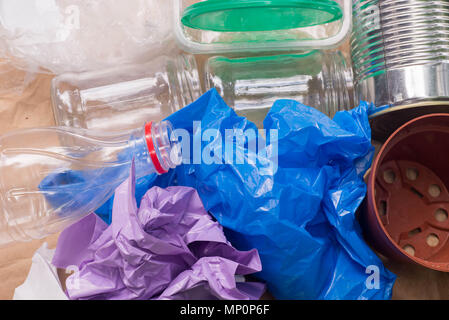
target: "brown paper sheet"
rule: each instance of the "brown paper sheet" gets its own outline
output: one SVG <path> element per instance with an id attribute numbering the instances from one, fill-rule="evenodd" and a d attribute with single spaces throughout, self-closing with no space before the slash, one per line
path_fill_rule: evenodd
<path id="1" fill-rule="evenodd" d="M 55 125 L 51 109 L 50 91 L 51 79 L 52 77 L 48 75 L 41 75 L 37 76 L 15 69 L 6 62 L 0 61 L 0 135 L 15 129 L 22 128 L 49 126 Z M 45 240 L 30 242 L 32 243 L 18 244 L 4 248 L 0 248 L 0 299 L 12 299 L 14 293 L 14 289 L 25 281 L 31 266 L 31 259 L 37 249 L 46 241 L 49 243 L 49 247 L 55 247 L 57 242 L 57 234 Z"/>
<path id="2" fill-rule="evenodd" d="M 16 70 L 6 63 L 0 61 L 0 134 L 19 128 L 39 127 L 55 125 L 51 107 L 50 90 L 52 76 L 46 75 L 30 75 L 22 71 Z M 419 266 L 398 263 L 385 260 L 388 268 L 398 276 L 394 291 L 394 299 L 449 299 L 449 273 L 443 273 L 426 269 Z M 57 234 L 44 240 L 10 246 L 5 248 L 0 248 L 0 299 L 12 299 L 15 288 L 24 282 L 28 274 L 31 264 L 31 260 L 34 253 L 46 240 L 51 248 L 55 247 L 57 242 Z"/>

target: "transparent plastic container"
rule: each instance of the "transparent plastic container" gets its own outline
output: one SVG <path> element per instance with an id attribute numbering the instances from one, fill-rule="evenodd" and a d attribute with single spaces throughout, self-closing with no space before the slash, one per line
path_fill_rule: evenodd
<path id="1" fill-rule="evenodd" d="M 161 56 L 143 65 L 127 65 L 105 70 L 80 73 L 67 73 L 54 78 L 52 84 L 52 104 L 56 122 L 58 126 L 103 130 L 110 132 L 120 132 L 137 128 L 149 121 L 160 121 L 200 97 L 202 92 L 195 58 L 191 55 Z"/>
<path id="2" fill-rule="evenodd" d="M 333 117 L 337 111 L 352 109 L 353 105 L 353 92 L 352 69 L 340 51 L 324 51 L 314 50 L 306 53 L 248 57 L 244 58 L 228 58 L 220 56 L 210 58 L 206 64 L 204 77 L 207 88 L 216 88 L 227 104 L 235 110 L 239 115 L 247 117 L 260 128 L 265 117 L 275 101 L 281 99 L 292 99 L 318 109 L 328 116 Z"/>
<path id="3" fill-rule="evenodd" d="M 278 14 L 278 21 L 285 21 L 281 30 L 279 25 L 277 30 L 271 30 L 236 32 L 213 31 L 195 28 L 185 26 L 182 21 L 193 5 L 211 0 L 172 0 L 174 12 L 174 32 L 179 45 L 185 51 L 197 54 L 220 54 L 225 53 L 292 51 L 316 49 L 329 49 L 338 47 L 350 33 L 352 22 L 352 0 L 338 0 L 334 1 L 340 8 L 342 15 L 340 19 L 329 23 L 316 24 L 327 20 L 320 19 L 314 20 L 305 15 L 302 17 L 307 18 L 309 26 L 295 27 L 294 22 L 289 26 L 289 21 L 295 13 Z M 208 17 L 216 25 L 226 22 L 229 18 L 220 11 Z M 260 1 L 259 10 L 261 6 L 275 3 L 277 1 Z M 245 12 L 237 22 L 243 23 Z M 267 15 L 276 14 L 276 10 L 265 14 Z M 241 2 L 253 2 L 256 0 L 243 0 Z M 309 1 L 312 6 L 319 1 Z M 265 24 L 271 20 L 266 19 L 261 25 Z M 251 14 L 252 7 L 246 13 Z M 226 0 L 221 2 L 226 6 Z M 197 20 L 202 21 L 201 15 Z"/>
<path id="4" fill-rule="evenodd" d="M 154 173 L 163 174 L 181 163 L 181 155 L 179 143 L 172 134 L 171 124 L 167 121 L 159 123 L 149 123 L 144 127 L 125 134 L 100 133 L 86 130 L 62 127 L 31 129 L 8 133 L 0 138 L 0 246 L 17 241 L 26 241 L 43 238 L 51 234 L 59 232 L 69 225 L 99 208 L 114 192 L 117 187 L 129 177 L 131 166 L 134 160 L 137 178 Z"/>

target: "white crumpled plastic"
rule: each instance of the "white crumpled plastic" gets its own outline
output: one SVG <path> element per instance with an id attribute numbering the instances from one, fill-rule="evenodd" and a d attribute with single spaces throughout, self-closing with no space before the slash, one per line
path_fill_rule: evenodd
<path id="1" fill-rule="evenodd" d="M 57 272 L 57 270 L 51 263 L 55 250 L 48 249 L 47 243 L 44 243 L 42 247 L 36 251 L 35 255 L 33 256 L 31 268 L 25 283 L 15 289 L 13 300 L 68 300 L 68 299 L 61 286 Z"/>
<path id="2" fill-rule="evenodd" d="M 172 1 L 163 0 L 19 0 L 0 0 L 0 56 L 9 58 L 17 67 L 33 72 L 45 70 L 52 73 L 77 72 L 104 68 L 124 63 L 136 63 L 144 61 L 163 51 L 172 34 Z"/>

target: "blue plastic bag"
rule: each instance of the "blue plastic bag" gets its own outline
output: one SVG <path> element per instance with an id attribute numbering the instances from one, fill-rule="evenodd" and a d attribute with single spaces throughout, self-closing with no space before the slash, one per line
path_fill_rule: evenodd
<path id="1" fill-rule="evenodd" d="M 275 103 L 264 122 L 265 129 L 278 129 L 278 170 L 272 175 L 262 174 L 259 162 L 255 164 L 223 165 L 224 159 L 218 164 L 186 164 L 155 180 L 154 184 L 159 186 L 180 185 L 196 188 L 206 208 L 226 229 L 228 239 L 240 250 L 258 249 L 264 270 L 256 276 L 266 282 L 271 293 L 278 299 L 390 299 L 395 276 L 385 268 L 380 260 L 364 242 L 355 213 L 365 196 L 366 190 L 363 176 L 371 164 L 374 151 L 370 141 L 371 135 L 367 113 L 368 104 L 363 103 L 352 111 L 338 113 L 333 120 L 316 110 L 291 100 L 280 100 Z M 202 133 L 208 129 L 219 129 L 224 138 L 228 129 L 256 129 L 255 125 L 235 113 L 213 89 L 192 104 L 169 117 L 175 128 L 187 129 L 194 136 L 194 121 L 201 121 Z M 141 185 L 145 189 L 153 185 L 148 179 Z M 202 141 L 202 151 L 211 143 Z M 193 149 L 189 156 L 191 163 L 195 155 Z"/>

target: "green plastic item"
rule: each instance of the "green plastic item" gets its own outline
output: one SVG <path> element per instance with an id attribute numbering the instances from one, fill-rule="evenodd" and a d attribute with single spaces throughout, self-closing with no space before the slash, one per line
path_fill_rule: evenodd
<path id="1" fill-rule="evenodd" d="M 208 0 L 196 3 L 185 9 L 182 19 L 183 25 L 191 28 L 211 31 L 228 32 L 269 31 L 301 28 L 325 24 L 341 19 L 343 15 L 340 5 L 334 1 L 330 0 Z"/>

